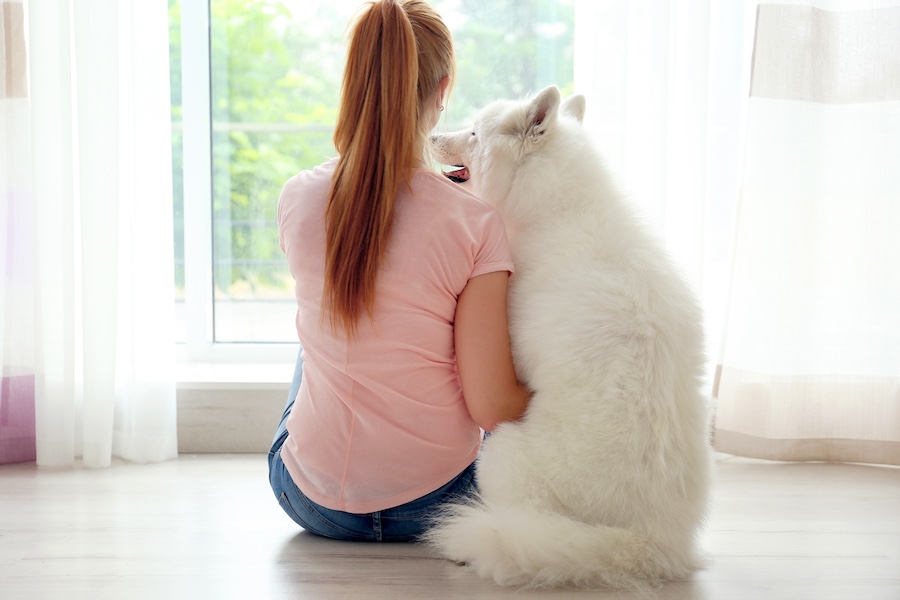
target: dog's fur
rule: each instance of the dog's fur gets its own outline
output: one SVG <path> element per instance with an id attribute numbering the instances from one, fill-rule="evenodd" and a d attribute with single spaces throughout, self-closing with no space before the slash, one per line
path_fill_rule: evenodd
<path id="1" fill-rule="evenodd" d="M 519 376 L 535 393 L 523 420 L 500 425 L 485 442 L 476 470 L 480 497 L 471 503 L 451 505 L 425 538 L 446 558 L 469 564 L 482 576 L 503 585 L 633 588 L 686 576 L 701 565 L 696 542 L 707 509 L 710 459 L 706 402 L 700 392 L 703 363 L 701 319 L 697 302 L 657 241 L 645 231 L 610 180 L 582 125 L 585 98 L 576 95 L 562 102 L 558 88 L 551 86 L 525 102 L 497 101 L 483 109 L 471 130 L 432 136 L 433 153 L 439 162 L 466 167 L 469 179 L 463 184 L 500 210 L 510 233 L 516 273 L 511 279 L 509 297 L 510 327 L 514 359 Z"/>

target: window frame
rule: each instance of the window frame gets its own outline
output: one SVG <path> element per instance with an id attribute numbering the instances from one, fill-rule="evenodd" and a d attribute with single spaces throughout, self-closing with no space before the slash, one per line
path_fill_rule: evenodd
<path id="1" fill-rule="evenodd" d="M 185 282 L 184 301 L 185 343 L 176 343 L 177 360 L 181 363 L 268 363 L 293 364 L 299 344 L 283 342 L 216 342 L 214 325 L 215 315 L 215 289 L 213 277 L 213 210 L 211 80 L 210 6 L 208 0 L 181 0 L 181 15 L 182 120 L 184 231 L 191 234 L 184 236 L 184 256 Z"/>

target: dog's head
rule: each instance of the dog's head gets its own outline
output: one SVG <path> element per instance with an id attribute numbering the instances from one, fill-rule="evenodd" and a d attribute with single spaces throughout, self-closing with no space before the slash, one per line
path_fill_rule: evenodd
<path id="1" fill-rule="evenodd" d="M 560 161 L 564 161 L 565 154 L 554 147 L 560 143 L 558 130 L 561 126 L 560 119 L 582 121 L 585 109 L 585 98 L 579 94 L 562 101 L 559 89 L 555 86 L 549 86 L 530 99 L 519 102 L 504 100 L 493 102 L 480 111 L 470 129 L 432 136 L 432 153 L 437 161 L 453 167 L 446 175 L 454 181 L 469 188 L 476 194 L 497 207 L 508 221 L 520 220 L 515 212 L 528 211 L 528 205 L 520 200 L 521 190 L 529 190 L 529 197 L 533 196 L 536 190 L 552 183 Z M 509 199 L 514 194 L 517 198 L 515 207 Z"/>

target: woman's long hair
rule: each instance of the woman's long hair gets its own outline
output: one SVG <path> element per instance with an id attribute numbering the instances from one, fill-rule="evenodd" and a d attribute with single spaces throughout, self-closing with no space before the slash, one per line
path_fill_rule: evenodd
<path id="1" fill-rule="evenodd" d="M 411 171 L 423 157 L 428 126 L 427 111 L 443 77 L 454 75 L 454 58 L 450 33 L 439 16 L 426 2 L 419 0 L 379 0 L 369 4 L 353 23 L 334 140 L 339 157 L 332 183 L 330 200 L 326 212 L 326 256 L 323 310 L 327 312 L 333 329 L 343 328 L 349 337 L 353 334 L 364 311 L 370 315 L 374 306 L 376 281 L 391 232 L 395 200 L 401 185 L 408 182 Z"/>

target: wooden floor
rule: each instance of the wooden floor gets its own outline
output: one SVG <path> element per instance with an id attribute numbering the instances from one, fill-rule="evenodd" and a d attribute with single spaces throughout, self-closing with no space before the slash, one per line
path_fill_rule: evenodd
<path id="1" fill-rule="evenodd" d="M 312 599 L 329 598 L 368 599 L 443 598 L 486 599 L 509 598 L 630 598 L 612 593 L 568 591 L 542 592 L 501 589 L 458 566 L 432 557 L 420 545 L 373 545 L 327 541 L 300 532 L 282 512 L 268 488 L 264 455 L 200 455 L 151 466 L 119 464 L 108 470 L 47 471 L 28 464 L 0 466 L 0 596 L 3 600 L 88 598 L 95 599 Z M 852 465 L 766 463 L 733 458 L 718 459 L 717 485 L 706 541 L 713 564 L 688 581 L 669 583 L 645 597 L 667 599 L 739 600 L 743 599 L 900 600 L 900 469 Z"/>

